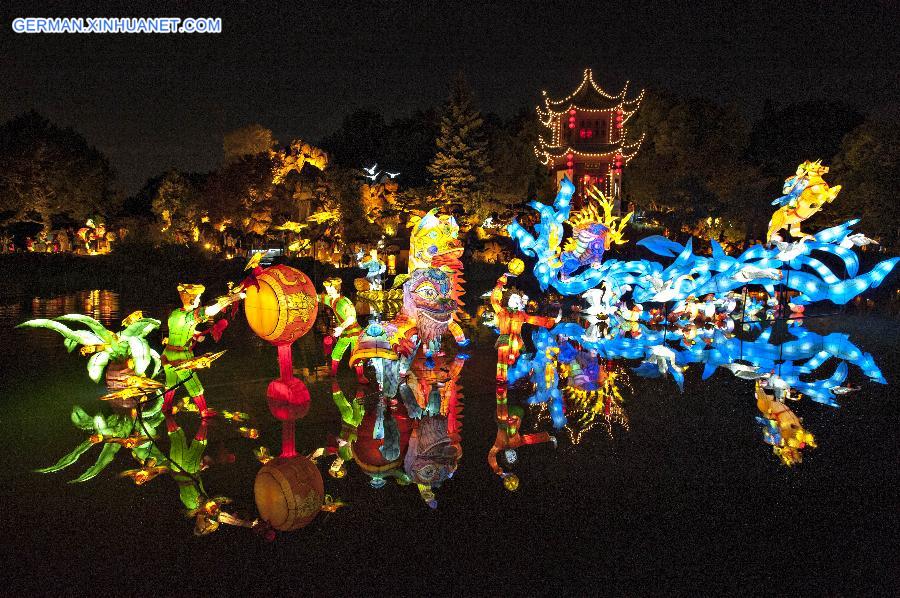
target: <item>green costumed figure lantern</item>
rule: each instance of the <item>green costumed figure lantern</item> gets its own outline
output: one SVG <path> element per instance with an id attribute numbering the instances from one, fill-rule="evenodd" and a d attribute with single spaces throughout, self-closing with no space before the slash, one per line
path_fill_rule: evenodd
<path id="1" fill-rule="evenodd" d="M 325 291 L 318 299 L 331 310 L 337 323 L 331 334 L 325 337 L 325 345 L 326 355 L 330 351 L 330 373 L 332 377 L 336 376 L 340 361 L 348 348 L 353 349 L 355 348 L 362 329 L 358 322 L 355 306 L 349 299 L 341 294 L 341 280 L 337 278 L 328 278 L 323 284 Z M 369 382 L 364 375 L 362 362 L 354 366 L 359 384 L 368 384 Z"/>
<path id="2" fill-rule="evenodd" d="M 173 416 L 166 414 L 167 431 L 170 443 L 170 449 L 169 462 L 173 464 L 170 469 L 172 477 L 178 485 L 180 498 L 184 506 L 189 510 L 194 510 L 201 507 L 201 489 L 195 478 L 202 469 L 202 459 L 208 443 L 207 438 L 207 419 L 202 420 L 200 427 L 193 440 L 189 441 L 185 432 L 175 421 Z"/>
<path id="3" fill-rule="evenodd" d="M 168 319 L 168 336 L 162 358 L 166 381 L 166 392 L 163 405 L 163 412 L 170 413 L 177 388 L 182 385 L 204 419 L 216 414 L 207 408 L 203 387 L 193 369 L 179 369 L 179 365 L 194 359 L 193 347 L 197 340 L 197 326 L 208 322 L 234 299 L 226 297 L 207 307 L 200 307 L 201 296 L 205 289 L 204 285 L 194 284 L 179 284 L 177 288 L 183 307 L 172 311 Z"/>
<path id="4" fill-rule="evenodd" d="M 193 439 L 189 440 L 186 433 L 177 423 L 171 414 L 166 413 L 165 418 L 170 445 L 168 459 L 159 459 L 165 465 L 154 469 L 166 469 L 178 485 L 180 499 L 186 510 L 188 516 L 195 519 L 194 535 L 206 535 L 217 530 L 221 523 L 248 527 L 252 527 L 252 523 L 240 519 L 222 510 L 222 506 L 232 502 L 226 497 L 208 497 L 200 478 L 200 473 L 205 467 L 203 459 L 208 443 L 207 436 L 208 418 L 203 418 L 199 428 Z"/>

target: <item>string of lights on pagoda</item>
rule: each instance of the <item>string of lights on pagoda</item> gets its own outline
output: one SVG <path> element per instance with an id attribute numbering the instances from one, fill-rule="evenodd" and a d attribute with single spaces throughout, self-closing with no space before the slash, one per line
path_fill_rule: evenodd
<path id="1" fill-rule="evenodd" d="M 640 149 L 644 136 L 635 141 L 627 142 L 627 123 L 639 108 L 645 92 L 641 91 L 637 97 L 627 99 L 628 81 L 618 94 L 614 95 L 607 92 L 594 81 L 591 69 L 584 69 L 582 81 L 576 89 L 566 97 L 558 100 L 551 99 L 547 92 L 543 90 L 544 106 L 536 108 L 540 123 L 549 129 L 550 138 L 540 137 L 534 151 L 541 163 L 557 173 L 557 178 L 566 175 L 578 185 L 578 197 L 583 197 L 584 189 L 597 185 L 618 202 L 620 196 L 622 171 Z M 606 151 L 593 151 L 598 148 L 584 146 L 599 145 L 594 136 L 607 138 L 603 145 L 612 146 Z M 614 104 L 595 107 L 590 103 L 609 104 L 611 100 Z M 577 138 L 573 133 L 579 128 Z"/>

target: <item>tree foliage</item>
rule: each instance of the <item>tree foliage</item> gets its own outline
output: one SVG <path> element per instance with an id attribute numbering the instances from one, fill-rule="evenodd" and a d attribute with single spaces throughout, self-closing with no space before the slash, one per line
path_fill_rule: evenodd
<path id="1" fill-rule="evenodd" d="M 60 128 L 33 110 L 0 126 L 0 209 L 4 222 L 33 222 L 41 224 L 45 230 L 50 229 L 54 218 L 64 218 L 81 222 L 91 213 L 106 213 L 112 196 L 111 189 L 113 174 L 106 157 L 89 145 L 85 139 L 71 128 Z"/>
<path id="2" fill-rule="evenodd" d="M 272 226 L 278 212 L 283 210 L 283 204 L 285 200 L 283 189 L 277 189 L 273 182 L 274 158 L 266 153 L 249 156 L 245 156 L 223 166 L 210 175 L 203 190 L 203 206 L 211 222 L 218 224 L 227 224 L 246 234 L 265 235 Z"/>
<path id="3" fill-rule="evenodd" d="M 387 123 L 383 115 L 373 109 L 362 109 L 348 115 L 337 130 L 323 139 L 320 144 L 332 157 L 334 163 L 347 168 L 358 169 L 378 164 L 379 170 L 387 170 L 400 173 L 399 181 L 406 187 L 423 187 L 431 181 L 427 168 L 434 153 L 434 141 L 437 135 L 439 118 L 434 110 L 416 111 L 411 115 Z"/>
<path id="4" fill-rule="evenodd" d="M 266 153 L 278 144 L 271 130 L 257 124 L 250 124 L 229 132 L 225 134 L 223 140 L 224 158 L 226 163 L 235 161 L 243 157 Z"/>
<path id="5" fill-rule="evenodd" d="M 435 185 L 439 187 L 449 203 L 459 205 L 465 209 L 479 200 L 478 195 L 485 189 L 486 177 L 492 173 L 492 168 L 488 165 L 487 144 L 483 128 L 483 118 L 475 106 L 471 91 L 463 78 L 458 75 L 451 87 L 451 94 L 440 121 L 440 131 L 436 140 L 437 152 L 428 169 L 433 177 Z"/>
<path id="6" fill-rule="evenodd" d="M 542 128 L 533 110 L 523 109 L 504 121 L 492 116 L 486 117 L 485 126 L 491 172 L 486 176 L 487 188 L 493 204 L 507 207 L 518 206 L 535 197 L 555 194 L 555 189 L 549 188 L 548 184 L 552 182 L 547 169 L 536 160 L 534 150 L 540 132 Z"/>
<path id="7" fill-rule="evenodd" d="M 194 232 L 199 225 L 203 212 L 200 202 L 200 183 L 196 175 L 190 175 L 173 169 L 163 175 L 155 189 L 151 193 L 151 209 L 161 222 L 163 232 L 178 242 L 184 243 L 197 240 Z"/>
<path id="8" fill-rule="evenodd" d="M 839 197 L 822 212 L 837 219 L 861 218 L 859 229 L 880 241 L 882 245 L 893 248 L 900 247 L 900 209 L 898 205 L 897 194 L 900 187 L 900 125 L 895 121 L 881 119 L 866 122 L 852 131 L 844 139 L 839 153 L 835 159 L 832 172 L 834 181 L 843 186 Z"/>
<path id="9" fill-rule="evenodd" d="M 628 199 L 644 210 L 657 213 L 665 223 L 676 228 L 699 219 L 728 212 L 735 201 L 747 201 L 741 191 L 760 175 L 744 157 L 750 128 L 738 110 L 731 106 L 721 106 L 704 99 L 680 99 L 657 94 L 648 94 L 636 116 L 634 129 L 647 135 L 639 153 L 626 170 L 624 183 Z"/>
<path id="10" fill-rule="evenodd" d="M 783 180 L 791 172 L 793 167 L 803 161 L 821 159 L 827 161 L 839 152 L 844 136 L 863 122 L 863 116 L 852 106 L 836 102 L 825 102 L 811 100 L 779 107 L 768 101 L 764 105 L 761 117 L 756 122 L 750 135 L 747 152 L 748 158 L 766 174 Z"/>

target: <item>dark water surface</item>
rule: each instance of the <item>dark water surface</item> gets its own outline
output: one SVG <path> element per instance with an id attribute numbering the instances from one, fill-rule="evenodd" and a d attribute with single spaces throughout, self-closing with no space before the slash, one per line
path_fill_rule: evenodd
<path id="1" fill-rule="evenodd" d="M 688 371 L 683 395 L 670 379 L 632 379 L 633 390 L 624 397 L 629 429 L 594 427 L 576 447 L 561 433 L 559 448 L 540 445 L 519 449 L 519 491 L 508 493 L 485 461 L 496 434 L 493 333 L 479 329 L 461 378 L 464 397 L 461 464 L 455 476 L 437 491 L 438 510 L 429 510 L 413 486 L 371 489 L 365 475 L 352 464 L 345 479 L 324 478 L 326 491 L 350 504 L 336 513 L 319 515 L 308 527 L 266 543 L 245 529 L 224 526 L 208 537 L 193 536 L 193 521 L 183 515 L 174 481 L 164 475 L 141 487 L 114 475 L 134 465 L 124 450 L 99 477 L 84 484 L 67 484 L 95 460 L 89 454 L 68 470 L 44 475 L 32 470 L 51 464 L 85 438 L 68 420 L 73 404 L 95 413 L 103 390 L 87 378 L 84 358 L 66 353 L 58 334 L 11 327 L 28 318 L 75 312 L 90 314 L 114 328 L 134 308 L 164 320 L 169 298 L 87 291 L 49 299 L 11 297 L 0 300 L 0 435 L 3 555 L 0 594 L 107 595 L 254 593 L 309 595 L 440 594 L 540 595 L 555 594 L 898 594 L 898 462 L 896 381 L 900 358 L 898 317 L 863 312 L 808 322 L 815 332 L 843 331 L 863 350 L 872 353 L 890 385 L 873 384 L 851 368 L 850 381 L 863 387 L 835 409 L 804 400 L 795 410 L 819 442 L 793 470 L 784 467 L 761 440 L 751 383 L 720 372 L 701 383 L 699 366 Z M 217 419 L 211 426 L 208 455 L 235 454 L 234 464 L 215 464 L 202 476 L 209 493 L 231 497 L 237 509 L 254 517 L 253 480 L 259 465 L 251 452 L 260 442 L 277 453 L 281 430 L 266 408 L 265 387 L 277 373 L 275 349 L 254 338 L 241 318 L 233 322 L 220 346 L 229 350 L 202 378 L 212 407 L 249 412 L 260 429 L 260 441 L 242 438 L 235 427 Z M 341 420 L 330 398 L 330 381 L 308 376 L 313 408 L 297 427 L 297 448 L 308 453 L 339 432 Z M 310 334 L 294 347 L 295 367 L 311 369 L 324 363 L 319 337 Z M 344 367 L 339 381 L 350 399 L 357 384 Z M 219 350 L 210 340 L 201 350 Z"/>

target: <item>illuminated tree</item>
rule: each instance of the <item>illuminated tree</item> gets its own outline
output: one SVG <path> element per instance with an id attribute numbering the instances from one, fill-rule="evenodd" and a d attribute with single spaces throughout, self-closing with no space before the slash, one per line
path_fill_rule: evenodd
<path id="1" fill-rule="evenodd" d="M 452 84 L 450 98 L 445 107 L 440 124 L 440 133 L 436 141 L 438 151 L 428 169 L 434 180 L 435 185 L 440 188 L 448 204 L 462 205 L 465 209 L 473 201 L 478 201 L 478 196 L 485 188 L 485 179 L 493 170 L 488 166 L 487 143 L 484 136 L 482 115 L 475 107 L 471 91 L 463 78 L 459 75 Z"/>
<path id="2" fill-rule="evenodd" d="M 258 124 L 250 124 L 225 134 L 223 143 L 225 162 L 232 162 L 245 156 L 251 156 L 267 152 L 277 145 L 278 141 L 274 138 L 272 131 Z"/>
<path id="3" fill-rule="evenodd" d="M 283 182 L 291 172 L 302 173 L 306 165 L 323 172 L 329 164 L 329 155 L 319 148 L 299 140 L 293 140 L 287 150 L 275 152 L 271 154 L 274 169 L 273 182 L 278 185 Z"/>
<path id="4" fill-rule="evenodd" d="M 151 209 L 161 222 L 162 231 L 179 243 L 185 243 L 198 240 L 198 227 L 203 214 L 200 206 L 199 187 L 195 178 L 173 169 L 166 173 L 151 196 Z"/>
<path id="5" fill-rule="evenodd" d="M 326 174 L 324 192 L 325 196 L 338 207 L 342 222 L 340 227 L 345 241 L 368 240 L 376 237 L 376 228 L 368 222 L 360 191 L 360 181 L 356 170 L 341 168 L 331 168 Z"/>
<path id="6" fill-rule="evenodd" d="M 22 222 L 35 222 L 49 231 L 53 217 L 64 217 L 80 221 L 92 213 L 106 210 L 112 195 L 110 189 L 113 175 L 107 159 L 79 134 L 70 128 L 59 128 L 37 113 L 33 111 L 9 121 L 0 127 L 0 217 L 3 223 Z"/>
<path id="7" fill-rule="evenodd" d="M 245 156 L 220 168 L 211 174 L 203 188 L 202 203 L 205 212 L 214 226 L 229 222 L 235 228 L 244 233 L 259 235 L 265 235 L 272 226 L 275 218 L 276 209 L 276 196 L 273 175 L 275 171 L 275 159 L 270 154 L 258 154 L 254 156 Z"/>

